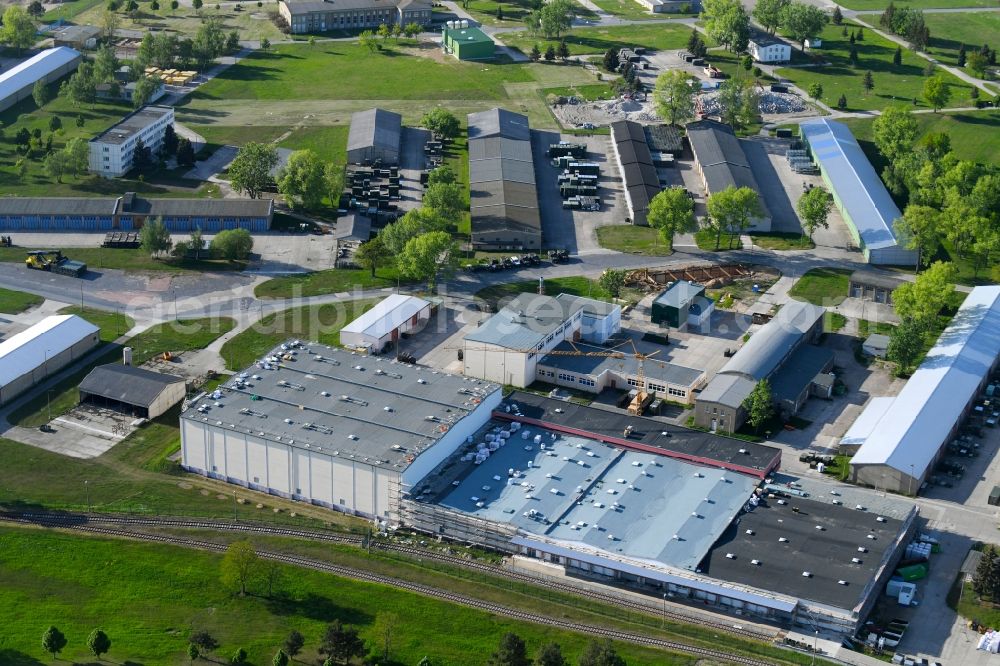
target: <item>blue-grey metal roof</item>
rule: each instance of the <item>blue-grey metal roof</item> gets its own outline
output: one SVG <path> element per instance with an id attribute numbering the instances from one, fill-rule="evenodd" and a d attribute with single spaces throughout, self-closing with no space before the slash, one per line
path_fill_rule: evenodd
<path id="1" fill-rule="evenodd" d="M 497 158 L 501 157 L 530 163 L 532 162 L 532 153 L 529 141 L 496 136 L 477 139 L 469 142 L 469 160 L 472 162 L 483 159 Z"/>
<path id="2" fill-rule="evenodd" d="M 400 147 L 402 124 L 402 116 L 397 113 L 378 108 L 357 112 L 352 115 L 347 144 L 348 151 L 373 147 L 389 149 L 398 152 Z"/>
<path id="3" fill-rule="evenodd" d="M 577 310 L 583 309 L 584 304 L 578 300 L 560 300 L 554 297 L 527 293 L 522 293 L 511 300 L 494 315 L 484 322 L 475 330 L 464 337 L 465 342 L 475 342 L 500 346 L 508 349 L 519 350 L 530 349 L 538 345 L 551 333 L 562 326 Z"/>
<path id="4" fill-rule="evenodd" d="M 1000 286 L 982 286 L 973 289 L 925 359 L 887 409 L 884 403 L 876 403 L 867 407 L 858 420 L 866 419 L 867 410 L 876 409 L 882 413 L 852 460 L 852 465 L 884 465 L 919 478 L 923 476 L 963 412 L 975 395 L 1000 352 Z"/>
<path id="5" fill-rule="evenodd" d="M 832 361 L 834 357 L 832 350 L 814 345 L 806 344 L 800 346 L 789 358 L 774 375 L 770 381 L 772 393 L 775 400 L 788 400 L 795 401 L 806 387 L 812 383 L 816 375 L 824 371 Z"/>
<path id="6" fill-rule="evenodd" d="M 698 401 L 716 403 L 734 408 L 739 408 L 754 389 L 756 382 L 739 375 L 734 375 L 717 374 L 701 392 L 698 396 Z"/>
<path id="7" fill-rule="evenodd" d="M 529 125 L 527 116 L 504 109 L 494 108 L 468 115 L 468 138 L 471 139 L 497 136 L 526 141 L 530 139 Z"/>
<path id="8" fill-rule="evenodd" d="M 606 372 L 612 372 L 624 376 L 634 377 L 638 375 L 638 361 L 631 355 L 631 351 L 621 350 L 622 357 L 547 354 L 539 360 L 538 365 L 582 375 L 599 376 Z M 690 387 L 695 385 L 703 375 L 702 371 L 654 359 L 645 360 L 643 369 L 646 379 L 664 382 L 670 384 Z M 599 353 L 607 353 L 612 350 L 587 344 L 563 342 L 556 346 L 552 351 L 562 352 L 577 351 Z"/>
<path id="9" fill-rule="evenodd" d="M 759 194 L 760 190 L 745 152 L 732 127 L 726 124 L 706 119 L 690 123 L 685 127 L 691 148 L 705 178 L 707 189 L 710 194 L 724 190 L 729 187 L 748 187 Z M 759 203 L 765 219 L 770 215 L 765 201 L 760 197 Z"/>
<path id="10" fill-rule="evenodd" d="M 750 338 L 722 368 L 719 374 L 740 374 L 748 378 L 758 380 L 770 376 L 788 354 L 790 349 L 822 318 L 825 312 L 824 308 L 801 301 L 791 300 L 777 312 L 773 319 L 752 334 Z"/>
<path id="11" fill-rule="evenodd" d="M 894 247 L 898 244 L 893 228 L 894 223 L 902 214 L 848 127 L 843 123 L 824 118 L 816 118 L 800 124 L 802 135 L 809 145 L 812 155 L 822 169 L 836 196 L 846 210 L 849 218 L 848 223 L 854 225 L 865 247 L 871 249 Z"/>
<path id="12" fill-rule="evenodd" d="M 705 287 L 701 285 L 684 280 L 680 280 L 675 282 L 654 299 L 654 304 L 677 308 L 683 307 L 694 301 L 696 297 L 704 294 Z"/>

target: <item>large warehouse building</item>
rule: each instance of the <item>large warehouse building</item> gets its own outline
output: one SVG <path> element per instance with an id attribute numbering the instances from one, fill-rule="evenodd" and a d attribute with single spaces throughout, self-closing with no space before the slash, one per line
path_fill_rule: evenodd
<path id="1" fill-rule="evenodd" d="M 31 97 L 34 85 L 39 81 L 50 84 L 74 71 L 82 60 L 82 55 L 75 50 L 67 47 L 57 47 L 45 50 L 3 72 L 0 76 L 0 111 L 6 110 L 18 102 Z"/>
<path id="2" fill-rule="evenodd" d="M 181 232 L 192 231 L 197 228 L 206 233 L 211 233 L 226 229 L 244 228 L 250 231 L 265 231 L 270 228 L 273 217 L 273 199 L 189 199 L 171 198 L 155 199 L 141 197 L 134 193 L 127 193 L 119 198 L 0 197 L 0 230 L 8 231 L 31 230 L 53 231 L 76 230 L 96 231 L 103 230 L 140 230 L 146 221 L 161 218 L 169 230 Z"/>
<path id="3" fill-rule="evenodd" d="M 787 415 L 794 414 L 803 404 L 812 390 L 818 374 L 829 372 L 833 363 L 833 352 L 809 343 L 817 341 L 822 329 L 825 310 L 821 307 L 800 301 L 792 300 L 782 307 L 772 320 L 753 333 L 749 339 L 721 369 L 698 396 L 695 414 L 695 424 L 711 430 L 730 433 L 739 429 L 747 418 L 743 404 L 759 380 L 769 379 L 776 405 Z"/>
<path id="4" fill-rule="evenodd" d="M 83 356 L 99 344 L 99 328 L 77 315 L 55 315 L 47 317 L 38 323 L 0 343 L 0 404 L 6 404 L 26 390 Z"/>
<path id="5" fill-rule="evenodd" d="M 395 165 L 399 164 L 402 127 L 402 116 L 397 113 L 378 108 L 365 110 L 352 114 L 347 143 L 347 163 L 366 165 L 379 162 L 385 165 Z"/>
<path id="6" fill-rule="evenodd" d="M 257 490 L 366 517 L 395 521 L 400 496 L 457 449 L 486 422 L 502 397 L 499 385 L 319 345 L 294 343 L 286 343 L 229 382 L 223 389 L 192 402 L 181 415 L 182 465 L 187 470 Z"/>
<path id="7" fill-rule="evenodd" d="M 915 494 L 940 457 L 944 446 L 952 439 L 997 365 L 1000 352 L 1000 286 L 975 287 L 921 364 L 895 398 L 876 398 L 871 401 L 844 438 L 848 445 L 859 447 L 851 461 L 851 479 L 855 482 L 908 494 Z"/>
<path id="8" fill-rule="evenodd" d="M 615 159 L 623 180 L 625 200 L 631 222 L 636 225 L 647 226 L 647 215 L 650 202 L 661 190 L 660 182 L 647 141 L 643 126 L 633 121 L 622 120 L 611 123 L 611 144 Z"/>
<path id="9" fill-rule="evenodd" d="M 732 127 L 723 123 L 710 120 L 703 120 L 686 124 L 687 137 L 695 158 L 696 167 L 708 197 L 731 187 L 747 187 L 760 195 L 760 189 L 744 150 Z M 750 229 L 759 232 L 770 231 L 772 222 L 771 215 L 762 196 L 758 196 L 761 215 L 752 219 Z"/>
<path id="10" fill-rule="evenodd" d="M 474 248 L 485 250 L 537 250 L 541 248 L 542 235 L 529 126 L 527 117 L 504 109 L 496 108 L 468 115 L 468 135 L 471 224 L 471 241 Z"/>
<path id="11" fill-rule="evenodd" d="M 914 528 L 915 506 L 898 500 L 886 500 L 876 510 L 848 509 L 837 497 L 790 495 L 763 482 L 780 463 L 780 451 L 768 446 L 736 442 L 715 435 L 525 393 L 512 393 L 473 439 L 426 477 L 402 503 L 403 523 L 425 532 L 541 560 L 564 568 L 568 574 L 607 580 L 680 601 L 786 626 L 803 626 L 852 633 L 863 623 L 905 548 Z"/>
<path id="12" fill-rule="evenodd" d="M 825 118 L 819 118 L 800 123 L 800 131 L 853 238 L 869 263 L 873 264 L 913 266 L 917 260 L 917 251 L 904 248 L 898 241 L 893 225 L 902 214 L 846 124 Z"/>

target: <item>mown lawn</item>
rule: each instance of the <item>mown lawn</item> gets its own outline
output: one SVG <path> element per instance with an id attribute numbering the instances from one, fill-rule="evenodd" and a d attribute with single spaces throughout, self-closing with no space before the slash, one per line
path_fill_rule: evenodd
<path id="1" fill-rule="evenodd" d="M 823 100 L 829 105 L 834 106 L 842 94 L 846 97 L 848 110 L 877 110 L 892 104 L 905 103 L 913 107 L 912 100 L 917 99 L 914 108 L 931 108 L 923 101 L 923 93 L 925 60 L 907 49 L 903 48 L 901 65 L 897 67 L 891 63 L 897 45 L 882 38 L 869 29 L 864 29 L 864 40 L 856 43 L 858 55 L 858 67 L 852 67 L 849 60 L 850 45 L 849 38 L 842 35 L 843 27 L 830 24 L 822 32 L 823 46 L 815 52 L 815 57 L 825 64 L 813 67 L 782 68 L 775 71 L 776 75 L 790 80 L 806 91 L 814 82 L 823 86 Z M 948 73 L 938 71 L 951 85 L 953 99 L 967 100 L 971 87 Z M 874 86 L 872 92 L 865 92 L 862 83 L 866 71 L 872 71 Z M 846 25 L 848 31 L 857 30 L 856 26 Z"/>
<path id="2" fill-rule="evenodd" d="M 930 31 L 931 38 L 928 51 L 945 64 L 957 66 L 958 53 L 962 44 L 966 45 L 968 55 L 977 50 L 984 44 L 990 44 L 993 49 L 1000 41 L 1000 15 L 993 12 L 968 12 L 970 13 L 925 14 L 925 22 Z"/>
<path id="3" fill-rule="evenodd" d="M 381 288 L 395 286 L 399 277 L 397 270 L 393 266 L 377 269 L 374 278 L 368 269 L 332 269 L 269 279 L 255 287 L 255 295 L 259 298 L 278 299 L 295 298 L 353 291 L 359 289 Z"/>
<path id="4" fill-rule="evenodd" d="M 667 248 L 660 236 L 658 231 L 649 227 L 630 225 L 609 225 L 596 228 L 597 239 L 601 247 L 625 253 L 655 256 L 665 256 L 669 255 Z"/>
<path id="5" fill-rule="evenodd" d="M 780 251 L 787 250 L 813 249 L 815 245 L 809 237 L 803 234 L 794 233 L 772 232 L 773 233 L 750 234 L 754 244 L 764 249 Z"/>
<path id="6" fill-rule="evenodd" d="M 944 8 L 989 7 L 996 6 L 989 0 L 907 0 L 904 5 L 915 9 Z M 891 0 L 845 0 L 840 3 L 843 7 L 856 10 L 884 10 Z M 897 7 L 902 5 L 904 3 L 897 3 Z"/>
<path id="7" fill-rule="evenodd" d="M 130 271 L 157 271 L 178 272 L 195 271 L 199 272 L 212 271 L 242 271 L 247 263 L 243 261 L 213 260 L 209 259 L 195 260 L 155 259 L 141 249 L 86 247 L 62 247 L 64 255 L 70 259 L 85 262 L 89 270 L 116 269 Z M 0 262 L 24 263 L 26 247 L 1 247 L 0 252 Z M 52 243 L 56 244 L 59 240 L 53 236 Z M 18 237 L 14 236 L 15 243 Z M 38 249 L 50 249 L 46 247 Z"/>
<path id="8" fill-rule="evenodd" d="M 232 330 L 236 322 L 230 317 L 213 317 L 170 321 L 155 325 L 131 338 L 127 343 L 133 350 L 133 361 L 135 365 L 140 365 L 156 355 L 169 351 L 175 354 L 187 351 L 202 349 L 219 337 Z"/>
<path id="9" fill-rule="evenodd" d="M 108 658 L 118 663 L 128 660 L 150 665 L 186 663 L 187 639 L 193 631 L 205 630 L 221 644 L 210 659 L 226 661 L 239 646 L 248 650 L 250 663 L 270 663 L 271 657 L 292 629 L 302 632 L 307 644 L 299 659 L 312 664 L 324 626 L 336 619 L 359 628 L 362 637 L 373 646 L 381 645 L 375 629 L 377 615 L 390 610 L 394 615 L 392 663 L 412 664 L 429 655 L 435 664 L 485 663 L 503 633 L 513 631 L 525 639 L 532 655 L 546 641 L 558 641 L 573 664 L 590 637 L 497 617 L 385 586 L 340 579 L 323 573 L 282 565 L 277 591 L 271 598 L 255 594 L 240 598 L 219 583 L 221 555 L 171 546 L 104 539 L 15 528 L 0 529 L 0 599 L 4 601 L 0 616 L 5 625 L 4 663 L 31 663 L 43 658 L 39 635 L 52 623 L 66 634 L 69 643 L 61 659 L 93 661 L 84 643 L 90 630 L 100 625 L 113 639 Z M 671 665 L 693 664 L 695 659 L 618 643 L 616 647 L 629 664 Z"/>
<path id="10" fill-rule="evenodd" d="M 663 18 L 665 16 L 671 18 L 678 18 L 693 15 L 689 12 L 685 13 L 653 14 L 647 8 L 640 4 L 635 0 L 594 0 L 594 3 L 604 11 L 616 17 L 628 20 L 655 20 Z"/>
<path id="11" fill-rule="evenodd" d="M 608 48 L 627 46 L 638 46 L 654 50 L 666 50 L 683 48 L 687 43 L 690 33 L 690 26 L 656 23 L 656 24 L 600 27 L 576 28 L 564 38 L 572 55 L 603 54 Z M 529 53 L 533 45 L 537 43 L 543 54 L 550 44 L 557 48 L 559 40 L 549 40 L 532 36 L 526 32 L 506 33 L 501 37 L 506 45 L 520 49 L 525 54 Z"/>
<path id="12" fill-rule="evenodd" d="M 467 10 L 476 20 L 483 24 L 507 27 L 523 24 L 532 10 L 532 4 L 530 0 L 506 0 L 502 2 L 495 0 L 470 0 Z M 597 16 L 593 11 L 574 1 L 574 11 L 577 17 L 596 20 Z M 502 13 L 498 19 L 498 7 Z"/>
<path id="13" fill-rule="evenodd" d="M 256 324 L 236 335 L 222 346 L 221 353 L 228 369 L 237 370 L 247 367 L 282 342 L 290 338 L 300 338 L 317 341 L 322 344 L 336 346 L 340 344 L 339 332 L 342 327 L 367 311 L 382 299 L 368 299 L 313 306 L 306 306 L 285 310 L 267 315 Z"/>
<path id="14" fill-rule="evenodd" d="M 573 96 L 586 101 L 593 101 L 613 99 L 615 96 L 614 92 L 609 84 L 603 83 L 566 86 L 544 89 L 542 92 L 547 95 L 551 95 L 561 97 L 568 97 Z"/>
<path id="15" fill-rule="evenodd" d="M 356 43 L 340 42 L 321 42 L 313 47 L 300 44 L 281 44 L 266 52 L 257 51 L 197 90 L 191 97 L 190 107 L 197 107 L 198 100 L 322 100 L 326 99 L 459 100 L 499 100 L 507 97 L 502 84 L 509 82 L 530 82 L 534 79 L 522 65 L 514 64 L 460 62 L 452 58 L 440 61 L 427 57 L 414 57 L 390 41 L 384 51 L 373 54 Z"/>
<path id="16" fill-rule="evenodd" d="M 544 279 L 544 289 L 546 294 L 552 296 L 564 293 L 601 300 L 610 300 L 610 295 L 600 286 L 596 280 L 580 276 Z M 537 281 L 524 281 L 518 282 L 493 285 L 480 290 L 476 293 L 476 297 L 482 299 L 494 307 L 501 302 L 522 293 L 537 293 L 538 287 Z"/>
<path id="17" fill-rule="evenodd" d="M 134 320 L 126 314 L 119 312 L 113 312 L 86 307 L 72 306 L 59 310 L 60 314 L 74 314 L 80 316 L 91 323 L 100 328 L 100 338 L 102 342 L 111 342 L 129 331 L 134 325 Z"/>
<path id="18" fill-rule="evenodd" d="M 918 125 L 920 136 L 932 132 L 945 132 L 950 136 L 952 150 L 959 158 L 985 163 L 1000 164 L 1000 110 L 992 109 L 974 112 L 929 114 L 917 114 L 913 116 Z M 872 139 L 872 119 L 852 118 L 843 120 L 866 149 L 866 153 L 876 151 Z"/>
<path id="19" fill-rule="evenodd" d="M 38 305 L 44 302 L 44 298 L 33 294 L 4 288 L 0 288 L 0 312 L 7 314 L 18 314 Z"/>
<path id="20" fill-rule="evenodd" d="M 850 269 L 832 268 L 819 268 L 809 270 L 790 288 L 789 295 L 796 299 L 822 306 L 833 306 L 838 305 L 848 296 Z"/>

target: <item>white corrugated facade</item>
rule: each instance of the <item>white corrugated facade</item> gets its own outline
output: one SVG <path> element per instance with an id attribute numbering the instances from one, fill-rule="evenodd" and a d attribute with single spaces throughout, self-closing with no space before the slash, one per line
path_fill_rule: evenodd
<path id="1" fill-rule="evenodd" d="M 0 404 L 5 404 L 23 392 L 93 349 L 99 342 L 99 328 L 77 315 L 55 315 L 46 318 L 29 328 L 0 343 Z"/>
<path id="2" fill-rule="evenodd" d="M 57 47 L 45 50 L 9 69 L 0 75 L 0 111 L 5 110 L 18 102 L 31 96 L 35 83 L 41 80 L 48 84 L 75 70 L 83 58 L 80 53 L 69 47 Z"/>
<path id="3" fill-rule="evenodd" d="M 340 336 L 342 345 L 368 349 L 379 353 L 388 344 L 397 340 L 400 335 L 416 329 L 430 317 L 431 306 L 429 302 L 413 296 L 398 294 L 392 294 L 378 303 L 371 309 L 341 329 Z"/>

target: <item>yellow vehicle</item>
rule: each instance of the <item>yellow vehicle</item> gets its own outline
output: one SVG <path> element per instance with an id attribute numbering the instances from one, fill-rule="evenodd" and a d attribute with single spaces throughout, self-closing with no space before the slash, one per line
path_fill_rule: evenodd
<path id="1" fill-rule="evenodd" d="M 80 277 L 88 270 L 85 263 L 77 261 L 72 261 L 63 256 L 62 252 L 58 250 L 37 250 L 28 252 L 24 263 L 30 269 L 49 271 L 59 274 L 74 277 Z"/>

